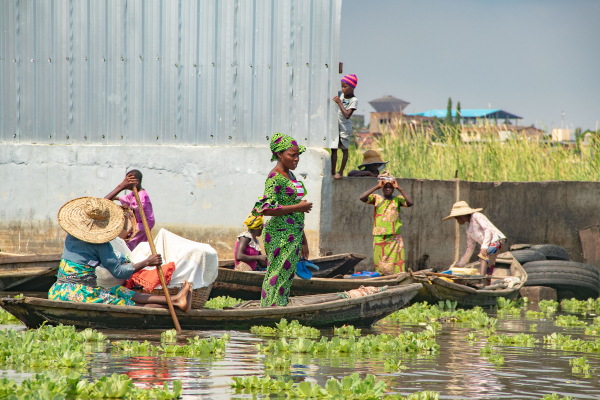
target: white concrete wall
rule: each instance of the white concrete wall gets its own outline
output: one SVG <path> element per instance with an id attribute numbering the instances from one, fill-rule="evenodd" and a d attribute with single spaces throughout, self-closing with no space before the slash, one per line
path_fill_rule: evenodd
<path id="1" fill-rule="evenodd" d="M 147 190 L 152 201 L 157 225 L 154 230 L 164 227 L 191 239 L 209 243 L 218 250 L 221 258 L 232 258 L 236 235 L 244 230 L 243 222 L 257 200 L 263 194 L 266 177 L 275 164 L 270 162 L 270 151 L 266 148 L 239 147 L 45 145 L 0 145 L 0 249 L 10 252 L 33 253 L 46 253 L 60 251 L 64 233 L 57 225 L 56 216 L 59 209 L 68 200 L 83 196 L 103 197 L 120 183 L 129 169 L 139 169 L 144 174 L 143 187 Z M 295 176 L 304 181 L 308 193 L 307 200 L 314 202 L 313 210 L 307 217 L 306 225 L 312 254 L 317 255 L 323 172 L 328 170 L 328 154 L 322 149 L 309 149 L 301 157 Z"/>

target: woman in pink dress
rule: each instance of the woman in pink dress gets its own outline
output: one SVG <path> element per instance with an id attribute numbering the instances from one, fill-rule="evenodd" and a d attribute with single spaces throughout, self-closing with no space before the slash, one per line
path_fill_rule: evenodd
<path id="1" fill-rule="evenodd" d="M 262 233 L 264 221 L 263 216 L 257 216 L 249 215 L 244 223 L 248 229 L 248 230 L 238 235 L 235 250 L 235 270 L 249 271 L 250 270 L 254 271 L 257 270 L 257 263 L 259 267 L 259 270 L 267 267 L 267 259 L 266 255 L 262 255 L 260 245 L 258 238 Z"/>

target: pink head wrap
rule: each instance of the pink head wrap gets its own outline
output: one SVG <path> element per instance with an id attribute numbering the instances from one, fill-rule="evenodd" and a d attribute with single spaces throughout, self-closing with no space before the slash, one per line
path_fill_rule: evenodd
<path id="1" fill-rule="evenodd" d="M 356 87 L 357 83 L 357 79 L 356 75 L 352 74 L 351 75 L 349 74 L 350 75 L 345 75 L 341 80 L 341 81 L 346 83 L 354 88 Z"/>

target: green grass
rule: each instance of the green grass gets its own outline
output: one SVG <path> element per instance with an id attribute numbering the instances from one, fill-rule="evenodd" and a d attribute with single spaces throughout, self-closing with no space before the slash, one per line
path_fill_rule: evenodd
<path id="1" fill-rule="evenodd" d="M 575 146 L 565 147 L 556 143 L 528 139 L 523 137 L 513 138 L 503 142 L 489 132 L 486 137 L 477 142 L 465 142 L 449 129 L 444 132 L 445 136 L 441 138 L 426 135 L 423 131 L 406 130 L 395 133 L 386 132 L 373 146 L 381 151 L 383 159 L 390 162 L 386 169 L 396 177 L 408 178 L 449 180 L 453 178 L 457 169 L 459 179 L 473 181 L 539 181 L 554 180 L 577 181 L 596 181 L 600 179 L 600 138 L 595 136 L 588 147 Z M 345 174 L 362 163 L 362 154 L 365 150 L 351 146 Z M 338 168 L 341 161 L 341 151 L 338 155 Z"/>

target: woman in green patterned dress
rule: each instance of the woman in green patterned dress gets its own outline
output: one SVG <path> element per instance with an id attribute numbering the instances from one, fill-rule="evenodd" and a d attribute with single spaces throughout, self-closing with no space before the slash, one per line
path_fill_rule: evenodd
<path id="1" fill-rule="evenodd" d="M 292 137 L 277 132 L 272 136 L 270 147 L 272 154 L 271 161 L 277 161 L 277 164 L 269 174 L 265 184 L 265 192 L 263 198 L 257 202 L 253 211 L 254 215 L 272 216 L 271 220 L 265 225 L 262 236 L 268 259 L 268 266 L 261 293 L 261 306 L 287 306 L 291 286 L 295 275 L 297 264 L 301 257 L 308 258 L 309 254 L 307 241 L 304 231 L 304 213 L 309 213 L 312 208 L 312 203 L 302 199 L 306 194 L 306 190 L 302 182 L 298 181 L 292 172 L 297 167 L 299 156 L 306 150 L 304 146 L 300 146 Z"/>

